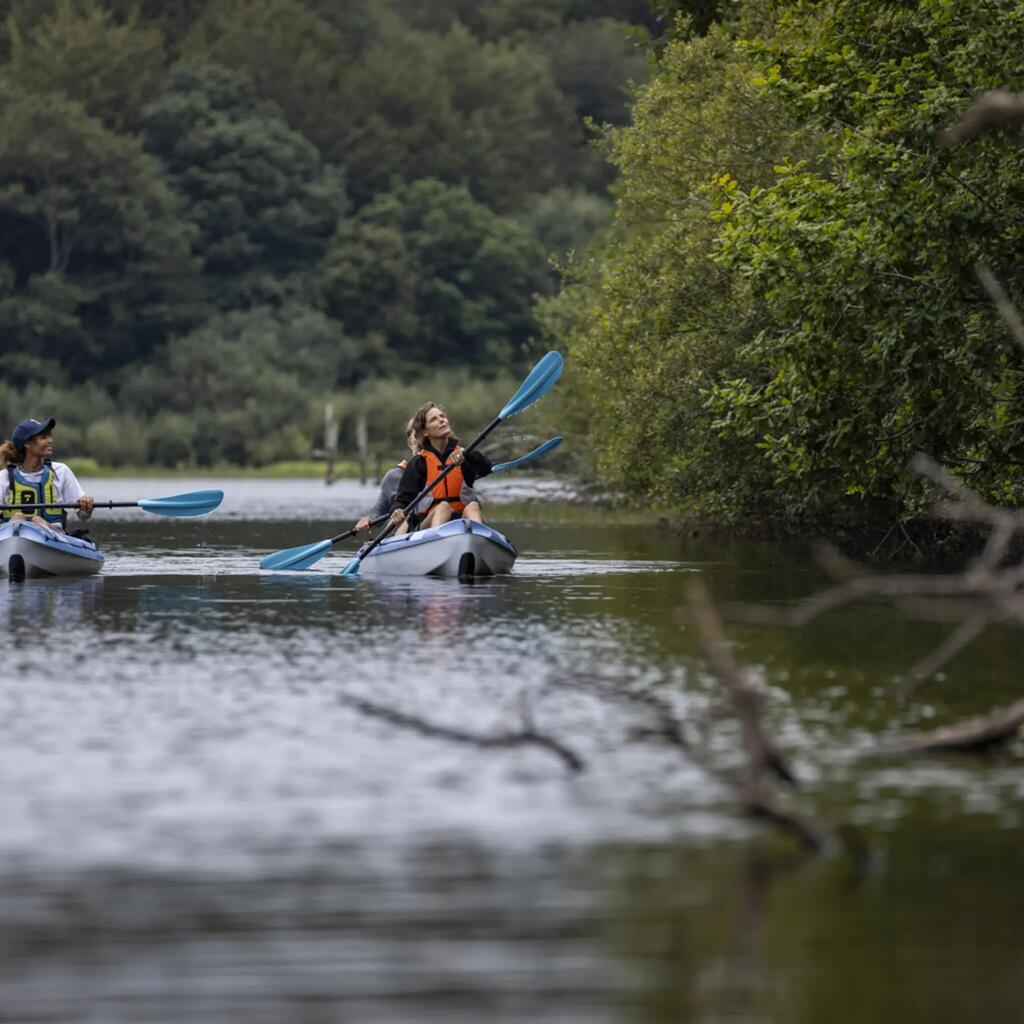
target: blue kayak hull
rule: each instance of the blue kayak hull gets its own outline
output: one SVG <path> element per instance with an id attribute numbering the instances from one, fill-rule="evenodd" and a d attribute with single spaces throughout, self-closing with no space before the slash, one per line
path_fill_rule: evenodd
<path id="1" fill-rule="evenodd" d="M 448 577 L 510 574 L 517 555 L 516 549 L 503 535 L 485 524 L 460 518 L 442 526 L 384 540 L 360 562 L 360 574 L 373 575 L 416 576 L 432 575 Z"/>
<path id="2" fill-rule="evenodd" d="M 102 552 L 92 541 L 71 536 L 58 529 L 49 529 L 25 520 L 0 524 L 0 573 L 13 579 L 93 575 L 101 570 L 104 560 Z"/>

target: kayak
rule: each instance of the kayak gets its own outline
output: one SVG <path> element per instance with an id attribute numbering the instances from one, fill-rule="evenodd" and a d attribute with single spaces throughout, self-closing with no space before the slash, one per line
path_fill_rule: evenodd
<path id="1" fill-rule="evenodd" d="M 449 577 L 486 576 L 510 573 L 517 555 L 516 549 L 503 535 L 485 524 L 466 519 L 457 519 L 437 527 L 385 539 L 360 562 L 360 574 L 413 576 L 432 575 Z"/>
<path id="2" fill-rule="evenodd" d="M 0 574 L 7 575 L 13 583 L 28 578 L 90 575 L 100 572 L 105 558 L 94 542 L 24 520 L 0 524 Z"/>

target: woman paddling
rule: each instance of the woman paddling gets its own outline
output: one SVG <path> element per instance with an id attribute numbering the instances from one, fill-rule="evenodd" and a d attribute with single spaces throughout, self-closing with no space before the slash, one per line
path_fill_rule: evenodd
<path id="1" fill-rule="evenodd" d="M 472 493 L 464 493 L 463 486 L 470 487 L 476 480 L 489 474 L 492 468 L 490 460 L 476 449 L 466 456 L 454 435 L 446 414 L 436 403 L 428 402 L 422 406 L 413 417 L 412 424 L 419 450 L 404 472 L 393 505 L 392 521 L 404 522 L 404 508 L 448 465 L 456 466 L 430 492 L 431 506 L 418 525 L 422 529 L 440 526 L 454 518 L 464 518 L 483 523 L 480 503 Z"/>
<path id="2" fill-rule="evenodd" d="M 92 514 L 94 499 L 84 493 L 72 470 L 66 464 L 51 461 L 53 446 L 52 431 L 56 421 L 51 418 L 46 421 L 25 419 L 14 428 L 11 440 L 0 445 L 0 455 L 5 467 L 0 473 L 0 492 L 4 504 L 26 505 L 52 502 L 54 507 L 36 509 L 28 513 L 6 509 L 0 510 L 0 520 L 15 520 L 29 518 L 38 525 L 62 529 L 66 527 L 66 511 L 56 506 L 62 503 L 77 503 L 76 514 L 80 520 L 87 520 Z"/>

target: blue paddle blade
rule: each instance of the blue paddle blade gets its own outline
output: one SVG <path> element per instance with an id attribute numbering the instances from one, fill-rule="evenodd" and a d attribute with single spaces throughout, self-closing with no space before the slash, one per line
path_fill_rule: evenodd
<path id="1" fill-rule="evenodd" d="M 517 391 L 501 411 L 498 418 L 502 420 L 531 406 L 548 392 L 560 377 L 564 366 L 564 358 L 558 352 L 550 352 L 538 362 Z"/>
<path id="2" fill-rule="evenodd" d="M 343 576 L 357 576 L 359 572 L 360 562 L 360 558 L 356 557 L 349 561 L 347 565 L 341 570 L 340 575 Z"/>
<path id="3" fill-rule="evenodd" d="M 327 539 L 316 543 L 275 552 L 263 558 L 259 563 L 260 569 L 275 570 L 303 570 L 309 568 L 331 551 L 331 540 Z"/>
<path id="4" fill-rule="evenodd" d="M 137 502 L 139 508 L 153 514 L 174 517 L 191 517 L 207 514 L 217 508 L 223 500 L 224 494 L 223 490 L 201 490 L 163 498 L 141 499 Z"/>
<path id="5" fill-rule="evenodd" d="M 511 469 L 533 461 L 542 457 L 563 443 L 564 438 L 560 436 L 549 440 L 530 452 L 513 460 L 493 466 L 491 472 L 493 474 Z"/>

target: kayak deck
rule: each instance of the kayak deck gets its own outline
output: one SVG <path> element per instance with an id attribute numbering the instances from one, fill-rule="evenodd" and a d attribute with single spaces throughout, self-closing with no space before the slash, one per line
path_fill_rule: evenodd
<path id="1" fill-rule="evenodd" d="M 29 578 L 94 575 L 99 572 L 104 562 L 104 555 L 93 541 L 41 526 L 26 520 L 0 524 L 0 574 L 8 576 L 14 582 Z"/>
<path id="2" fill-rule="evenodd" d="M 458 519 L 434 528 L 385 539 L 361 561 L 360 574 L 413 576 L 434 575 L 446 577 L 487 576 L 510 573 L 517 555 L 516 549 L 502 534 L 485 524 L 466 519 Z"/>

